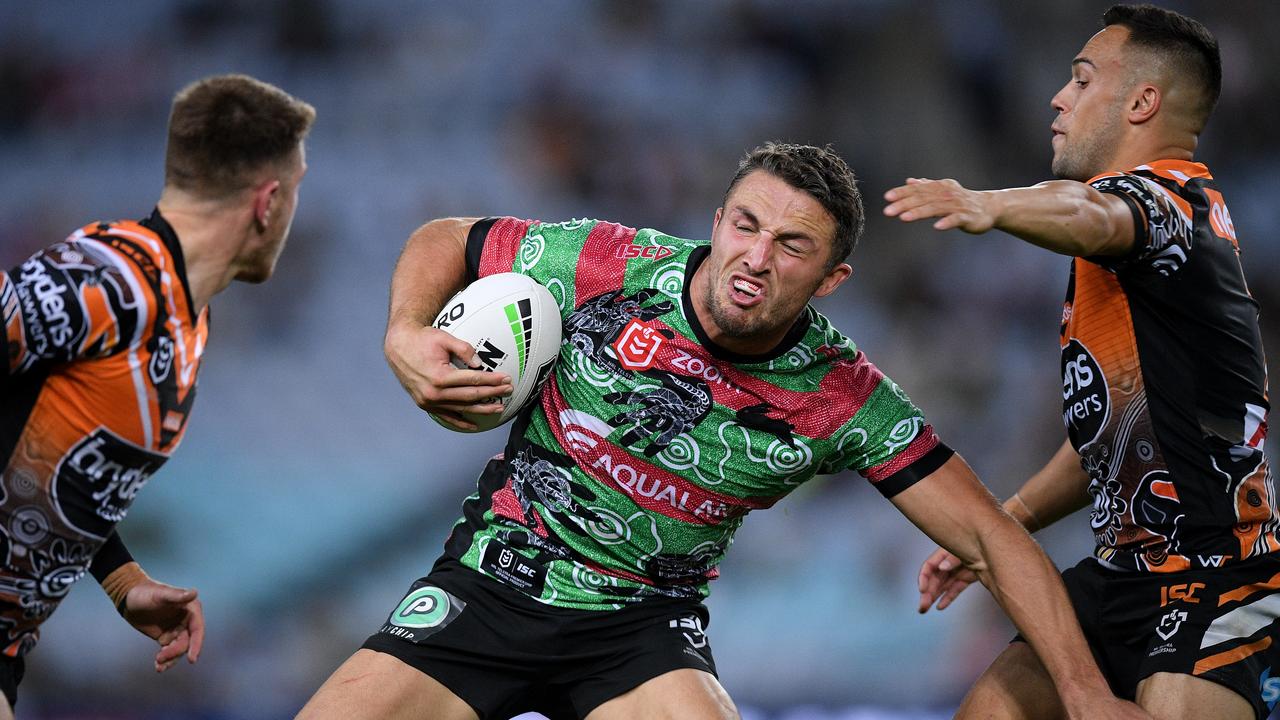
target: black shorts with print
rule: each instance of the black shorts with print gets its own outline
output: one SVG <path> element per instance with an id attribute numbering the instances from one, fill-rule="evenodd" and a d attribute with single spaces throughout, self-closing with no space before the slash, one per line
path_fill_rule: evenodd
<path id="1" fill-rule="evenodd" d="M 1093 654 L 1116 695 L 1132 701 L 1139 683 L 1156 672 L 1194 675 L 1225 686 L 1251 702 L 1259 719 L 1267 717 L 1280 699 L 1280 587 L 1280 555 L 1275 553 L 1216 567 L 1191 569 L 1172 573 L 1147 573 L 1110 570 L 1091 557 L 1061 574 Z"/>
<path id="2" fill-rule="evenodd" d="M 552 607 L 444 557 L 427 577 L 417 580 L 380 629 L 362 647 L 391 655 L 437 680 L 472 707 L 482 719 L 509 718 L 524 712 L 539 712 L 552 719 L 583 718 L 597 706 L 667 671 L 689 668 L 717 674 L 705 630 L 710 616 L 699 599 L 654 598 L 614 611 L 586 611 Z"/>

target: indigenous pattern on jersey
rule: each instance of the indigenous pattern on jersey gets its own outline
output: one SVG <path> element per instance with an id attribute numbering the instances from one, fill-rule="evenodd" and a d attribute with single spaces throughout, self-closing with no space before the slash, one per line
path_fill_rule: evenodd
<path id="1" fill-rule="evenodd" d="M 0 649 L 8 656 L 21 656 L 37 641 L 39 624 L 50 615 L 129 508 L 139 490 L 179 444 L 195 394 L 197 369 L 207 336 L 207 312 L 192 316 L 181 251 L 171 227 L 157 212 L 145 221 L 90 225 L 37 254 L 7 274 L 0 273 L 0 300 L 4 310 L 5 373 L 0 374 L 0 462 L 3 466 L 0 505 Z"/>
<path id="2" fill-rule="evenodd" d="M 809 307 L 774 353 L 751 357 L 735 355 L 709 341 L 689 303 L 688 280 L 708 254 L 709 245 L 590 219 L 551 225 L 507 218 L 476 222 L 467 245 L 470 278 L 513 271 L 532 276 L 556 297 L 563 319 L 563 340 L 557 364 L 537 403 L 515 421 L 499 472 L 484 473 L 446 547 L 447 554 L 546 603 L 570 608 L 611 609 L 646 597 L 703 597 L 732 538 L 748 511 L 768 507 L 818 473 L 854 468 L 889 497 L 937 469 L 952 455 L 903 392 L 818 313 Z"/>
<path id="3" fill-rule="evenodd" d="M 1239 258 L 1240 250 L 1225 202 L 1204 165 L 1182 161 L 1162 161 L 1121 173 L 1107 173 L 1090 182 L 1098 190 L 1121 197 L 1131 208 L 1135 225 L 1135 249 L 1123 258 L 1075 258 L 1061 328 L 1064 423 L 1090 479 L 1097 558 L 1117 568 L 1163 572 L 1215 566 L 1280 549 L 1276 491 L 1263 451 L 1269 405 L 1257 307 L 1246 286 Z"/>

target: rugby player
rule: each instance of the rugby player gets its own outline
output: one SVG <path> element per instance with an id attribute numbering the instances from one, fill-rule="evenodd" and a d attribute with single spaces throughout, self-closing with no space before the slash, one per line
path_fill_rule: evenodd
<path id="1" fill-rule="evenodd" d="M 472 346 L 430 326 L 450 295 L 475 278 L 512 271 L 528 274 L 549 289 L 561 306 L 564 334 L 559 361 L 536 403 L 515 419 L 504 453 L 488 463 L 431 573 L 413 584 L 382 626 L 319 688 L 299 718 L 505 718 L 530 710 L 556 718 L 730 718 L 738 713 L 719 680 L 706 632 L 708 583 L 747 512 L 770 506 L 815 474 L 855 468 L 927 534 L 965 559 L 1037 647 L 1052 650 L 1045 661 L 1076 718 L 1146 717 L 1135 706 L 1113 699 L 1087 651 L 1055 569 L 1022 528 L 1002 511 L 961 458 L 942 443 L 907 396 L 808 303 L 833 292 L 852 272 L 845 262 L 863 225 L 862 203 L 849 168 L 831 149 L 771 143 L 747 153 L 714 216 L 710 244 L 588 219 L 555 224 L 507 218 L 445 219 L 429 222 L 410 237 L 394 275 L 385 350 L 391 366 L 417 404 L 470 428 L 458 412 L 500 412 L 496 399 L 512 390 L 509 377 L 452 366 L 454 357 L 479 368 Z"/>
<path id="2" fill-rule="evenodd" d="M 288 234 L 305 165 L 303 142 L 314 119 L 314 109 L 275 87 L 242 75 L 223 75 L 197 81 L 175 95 L 169 122 L 164 186 L 156 207 L 145 220 L 91 223 L 0 276 L 4 326 L 0 336 L 4 372 L 0 376 L 0 467 L 0 686 L 6 698 L 0 717 L 11 717 L 26 655 L 37 642 L 39 629 L 79 577 L 90 570 L 126 621 L 160 644 L 154 667 L 162 672 L 184 655 L 195 663 L 203 640 L 203 614 L 196 592 L 152 581 L 132 558 L 114 529 L 144 484 L 177 447 L 185 432 L 208 333 L 208 300 L 235 280 L 262 282 L 270 277 Z"/>
<path id="3" fill-rule="evenodd" d="M 952 180 L 913 180 L 886 193 L 886 214 L 908 222 L 935 217 L 934 227 L 980 233 L 996 229 L 1073 258 L 1060 330 L 1064 420 L 1068 439 L 1046 465 L 1005 502 L 1004 507 L 1031 532 L 1091 503 L 1090 524 L 1096 539 L 1095 554 L 1062 574 L 1087 638 L 1116 695 L 1135 699 L 1156 718 L 1264 718 L 1280 697 L 1280 628 L 1280 542 L 1276 492 L 1263 450 L 1269 405 L 1257 307 L 1245 284 L 1236 234 L 1222 193 L 1207 167 L 1192 158 L 1219 91 L 1221 72 L 1217 42 L 1196 20 L 1154 6 L 1120 6 L 1105 11 L 1103 25 L 1071 62 L 1071 79 L 1052 100 L 1053 181 L 1026 188 L 975 193 Z M 960 717 L 1047 718 L 1062 715 L 1045 701 L 1055 696 L 1051 670 L 1022 642 L 1013 642 L 978 681 L 963 704 Z M 934 603 L 943 610 L 975 577 L 950 553 L 939 549 L 926 561 L 920 573 L 921 613 Z"/>

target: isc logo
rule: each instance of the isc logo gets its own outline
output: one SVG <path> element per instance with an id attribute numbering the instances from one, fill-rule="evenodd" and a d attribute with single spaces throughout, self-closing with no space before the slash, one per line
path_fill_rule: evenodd
<path id="1" fill-rule="evenodd" d="M 674 254 L 674 250 L 669 247 L 658 245 L 652 245 L 644 246 L 632 244 L 618 246 L 615 253 L 616 257 L 621 259 L 642 258 L 646 258 L 654 260 L 659 260 Z"/>
<path id="2" fill-rule="evenodd" d="M 1161 608 L 1171 602 L 1180 601 L 1199 604 L 1200 600 L 1194 596 L 1196 591 L 1204 588 L 1206 584 L 1197 582 L 1188 584 L 1178 584 L 1161 587 Z"/>

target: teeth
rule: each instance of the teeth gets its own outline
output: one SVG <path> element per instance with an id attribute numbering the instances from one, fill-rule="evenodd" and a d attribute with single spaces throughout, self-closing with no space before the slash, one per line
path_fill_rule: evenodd
<path id="1" fill-rule="evenodd" d="M 734 288 L 753 297 L 759 294 L 762 289 L 761 287 L 742 279 L 735 279 L 733 283 Z"/>

